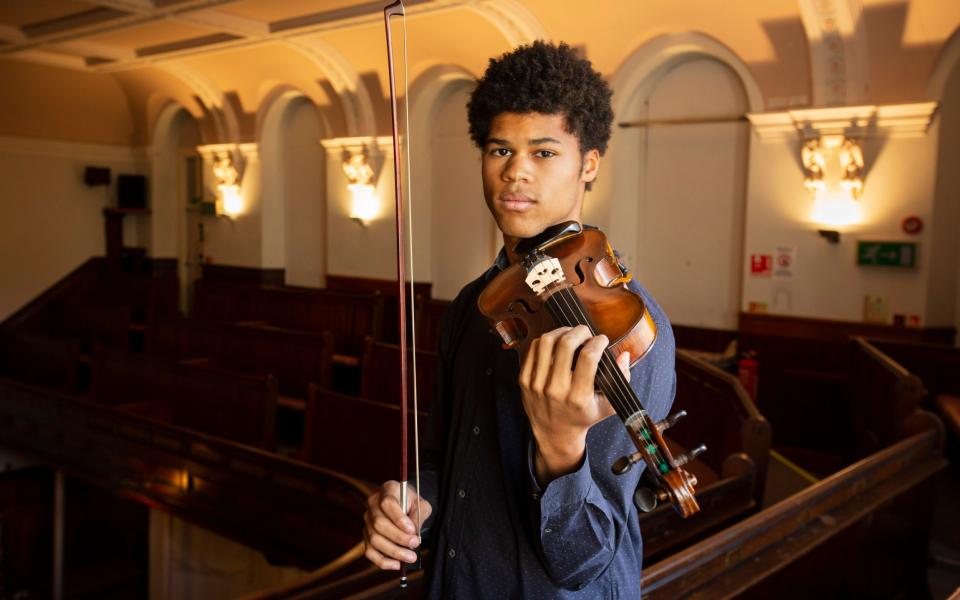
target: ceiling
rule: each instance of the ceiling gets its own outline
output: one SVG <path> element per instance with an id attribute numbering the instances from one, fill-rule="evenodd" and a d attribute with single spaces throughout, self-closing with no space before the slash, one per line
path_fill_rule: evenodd
<path id="1" fill-rule="evenodd" d="M 32 0 L 0 0 L 0 55 L 68 67 L 102 71 L 130 68 L 142 63 L 291 38 L 381 19 L 384 2 L 376 0 Z M 452 3 L 435 0 L 407 0 L 406 6 L 414 11 L 439 7 Z"/>

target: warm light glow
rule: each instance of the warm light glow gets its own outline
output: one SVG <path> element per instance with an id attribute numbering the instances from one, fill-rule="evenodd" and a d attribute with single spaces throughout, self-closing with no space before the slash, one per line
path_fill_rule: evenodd
<path id="1" fill-rule="evenodd" d="M 218 186 L 221 198 L 221 213 L 231 217 L 239 215 L 243 210 L 243 200 L 239 190 L 239 186 L 232 184 L 229 185 L 225 184 Z"/>
<path id="2" fill-rule="evenodd" d="M 862 221 L 863 217 L 861 204 L 847 193 L 841 192 L 827 192 L 816 195 L 810 219 L 815 223 L 835 228 L 858 224 Z"/>
<path id="3" fill-rule="evenodd" d="M 240 173 L 229 154 L 224 154 L 215 158 L 213 164 L 213 172 L 216 179 L 219 196 L 216 208 L 217 214 L 232 217 L 236 216 L 243 212 L 244 206 L 243 199 L 239 191 Z"/>
<path id="4" fill-rule="evenodd" d="M 357 220 L 362 224 L 366 224 L 377 216 L 380 210 L 379 201 L 375 193 L 375 189 L 372 185 L 366 184 L 354 183 L 347 186 L 352 195 L 351 218 Z"/>

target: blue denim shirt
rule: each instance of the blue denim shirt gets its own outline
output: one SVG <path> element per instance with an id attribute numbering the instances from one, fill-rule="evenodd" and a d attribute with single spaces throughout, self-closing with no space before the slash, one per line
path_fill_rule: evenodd
<path id="1" fill-rule="evenodd" d="M 482 599 L 639 598 L 642 546 L 637 514 L 632 498 L 642 471 L 642 463 L 623 476 L 612 475 L 611 465 L 621 456 L 637 451 L 616 415 L 599 422 L 588 431 L 585 460 L 579 470 L 553 480 L 542 490 L 533 473 L 531 458 L 533 436 L 520 399 L 518 354 L 501 348 L 501 341 L 477 309 L 477 298 L 484 287 L 507 263 L 503 251 L 492 268 L 464 288 L 446 313 L 439 349 L 440 361 L 438 387 L 422 444 L 421 492 L 435 509 L 423 528 L 430 554 L 427 566 L 428 598 Z M 642 296 L 659 332 L 651 350 L 631 370 L 631 384 L 651 416 L 658 421 L 666 416 L 675 396 L 674 339 L 667 317 L 647 292 L 633 281 L 629 286 Z"/>

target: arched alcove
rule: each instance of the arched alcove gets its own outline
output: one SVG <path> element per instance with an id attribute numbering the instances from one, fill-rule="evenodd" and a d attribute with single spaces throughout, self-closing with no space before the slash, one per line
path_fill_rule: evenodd
<path id="1" fill-rule="evenodd" d="M 496 227 L 484 203 L 480 173 L 479 152 L 469 138 L 466 116 L 466 105 L 469 94 L 475 85 L 475 78 L 464 70 L 449 66 L 438 66 L 423 72 L 411 90 L 411 128 L 420 135 L 412 140 L 414 163 L 413 191 L 416 224 L 429 224 L 429 236 L 416 235 L 415 256 L 419 264 L 429 263 L 429 271 L 419 266 L 415 279 L 432 281 L 433 297 L 452 300 L 464 285 L 488 268 L 498 247 L 495 240 Z"/>
<path id="2" fill-rule="evenodd" d="M 187 309 L 193 281 L 199 277 L 199 265 L 202 259 L 198 213 L 186 210 L 193 196 L 202 195 L 202 180 L 196 148 L 202 143 L 199 124 L 187 110 L 178 104 L 170 103 L 160 112 L 153 130 L 151 151 L 150 198 L 151 213 L 147 245 L 149 253 L 155 258 L 177 258 L 181 283 L 181 309 Z"/>
<path id="3" fill-rule="evenodd" d="M 635 124 L 627 128 L 615 127 L 606 174 L 603 170 L 593 206 L 588 196 L 587 219 L 609 223 L 609 235 L 639 279 L 662 304 L 674 322 L 681 324 L 735 330 L 740 306 L 749 133 L 744 114 L 762 108 L 759 92 L 742 62 L 718 43 L 697 33 L 662 37 L 633 53 L 613 78 L 616 121 Z"/>
<path id="4" fill-rule="evenodd" d="M 319 287 L 325 283 L 326 257 L 325 153 L 319 141 L 325 135 L 316 105 L 303 94 L 295 90 L 287 90 L 272 97 L 272 101 L 265 111 L 260 130 L 262 245 L 262 264 L 264 268 L 285 268 L 285 280 L 288 285 Z"/>

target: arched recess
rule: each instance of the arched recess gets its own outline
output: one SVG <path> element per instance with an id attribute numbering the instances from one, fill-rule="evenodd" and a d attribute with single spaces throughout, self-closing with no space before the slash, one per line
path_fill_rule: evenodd
<path id="1" fill-rule="evenodd" d="M 261 238 L 263 268 L 285 268 L 285 282 L 290 286 L 321 287 L 325 284 L 326 258 L 325 152 L 319 141 L 327 135 L 316 105 L 302 92 L 289 88 L 283 88 L 268 96 L 272 103 L 261 112 L 265 115 L 260 128 L 261 202 L 262 233 Z"/>
<path id="2" fill-rule="evenodd" d="M 182 105 L 170 102 L 160 111 L 153 129 L 150 157 L 151 166 L 150 185 L 150 232 L 148 246 L 150 254 L 155 258 L 176 258 L 179 266 L 178 272 L 181 283 L 181 309 L 186 309 L 193 281 L 198 277 L 202 250 L 197 229 L 199 221 L 196 213 L 188 213 L 187 208 L 191 196 L 202 195 L 202 185 L 196 148 L 202 143 L 199 123 Z"/>
<path id="3" fill-rule="evenodd" d="M 480 154 L 469 138 L 466 117 L 466 101 L 477 81 L 467 71 L 453 66 L 444 65 L 430 68 L 419 77 L 411 89 L 411 128 L 417 135 L 412 139 L 414 218 L 416 281 L 432 281 L 433 297 L 452 300 L 464 285 L 489 267 L 496 251 L 494 243 L 496 227 L 484 204 L 479 165 Z"/>
<path id="4" fill-rule="evenodd" d="M 937 167 L 933 211 L 929 225 L 932 230 L 931 246 L 929 250 L 931 272 L 927 291 L 926 324 L 933 326 L 953 326 L 960 330 L 960 172 L 955 168 L 960 160 L 960 29 L 958 29 L 943 47 L 928 86 L 932 98 L 940 102 L 935 125 L 938 131 Z M 960 344 L 960 338 L 954 342 Z"/>
<path id="5" fill-rule="evenodd" d="M 628 58 L 612 79 L 616 122 L 645 122 L 646 126 L 615 129 L 611 144 L 608 177 L 601 176 L 596 194 L 601 200 L 599 207 L 588 202 L 587 220 L 609 223 L 609 234 L 641 281 L 664 306 L 673 321 L 680 324 L 735 330 L 740 306 L 749 133 L 746 122 L 696 122 L 702 118 L 736 117 L 762 109 L 762 97 L 746 66 L 724 46 L 702 34 L 689 33 L 664 36 L 645 45 Z"/>

